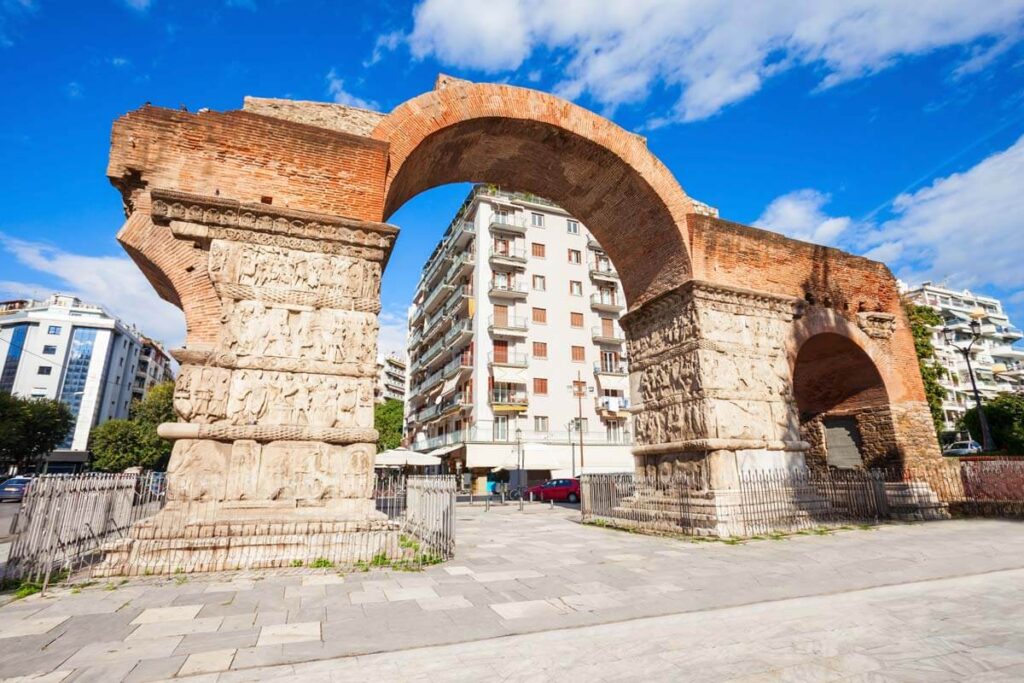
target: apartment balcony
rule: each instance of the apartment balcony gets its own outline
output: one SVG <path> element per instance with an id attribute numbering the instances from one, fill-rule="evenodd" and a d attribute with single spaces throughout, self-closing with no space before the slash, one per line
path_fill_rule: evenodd
<path id="1" fill-rule="evenodd" d="M 449 284 L 456 279 L 473 271 L 475 254 L 468 252 L 462 252 L 455 256 L 451 266 L 447 272 L 444 281 Z"/>
<path id="2" fill-rule="evenodd" d="M 607 330 L 602 326 L 596 326 L 592 328 L 592 339 L 595 343 L 612 344 L 616 344 L 620 345 L 626 341 L 622 332 L 618 330 Z"/>
<path id="3" fill-rule="evenodd" d="M 476 234 L 476 225 L 471 221 L 463 221 L 458 226 L 453 233 L 450 242 L 456 248 L 461 248 L 472 241 Z"/>
<path id="4" fill-rule="evenodd" d="M 428 438 L 415 443 L 412 447 L 413 449 L 421 452 L 430 451 L 445 446 L 463 443 L 469 439 L 469 430 L 456 430 L 454 431 Z"/>
<path id="5" fill-rule="evenodd" d="M 591 308 L 596 311 L 617 313 L 623 311 L 626 307 L 618 297 L 598 294 L 593 294 L 590 298 Z"/>
<path id="6" fill-rule="evenodd" d="M 425 300 L 423 308 L 429 314 L 437 310 L 439 306 L 445 302 L 448 296 L 454 289 L 453 285 L 445 284 L 441 284 L 432 291 Z"/>
<path id="7" fill-rule="evenodd" d="M 457 317 L 468 312 L 469 302 L 473 297 L 473 289 L 471 285 L 461 285 L 453 290 L 444 309 L 446 314 Z"/>
<path id="8" fill-rule="evenodd" d="M 528 330 L 528 323 L 526 317 L 505 316 L 496 318 L 493 314 L 488 320 L 488 330 L 494 337 L 499 337 L 526 338 Z"/>
<path id="9" fill-rule="evenodd" d="M 489 402 L 492 408 L 500 412 L 511 411 L 525 411 L 528 407 L 528 396 L 525 391 L 502 389 L 493 389 L 489 396 Z"/>
<path id="10" fill-rule="evenodd" d="M 628 375 L 628 367 L 626 363 L 621 362 L 615 363 L 598 362 L 593 365 L 595 375 L 607 375 L 624 376 Z"/>
<path id="11" fill-rule="evenodd" d="M 489 226 L 490 230 L 521 235 L 525 235 L 527 230 L 526 224 L 524 220 L 515 220 L 511 218 L 500 218 L 496 215 L 492 217 Z"/>
<path id="12" fill-rule="evenodd" d="M 491 297 L 514 300 L 519 299 L 525 300 L 527 297 L 527 290 L 525 285 L 520 282 L 507 282 L 491 281 L 490 286 L 489 293 Z"/>
<path id="13" fill-rule="evenodd" d="M 491 351 L 488 356 L 489 365 L 496 366 L 519 368 L 524 368 L 528 367 L 529 355 L 522 353 L 508 353 L 497 355 Z"/>
<path id="14" fill-rule="evenodd" d="M 597 240 L 590 236 L 588 238 L 587 247 L 592 250 L 597 251 L 604 251 L 602 247 Z"/>
<path id="15" fill-rule="evenodd" d="M 472 356 L 467 353 L 465 354 L 459 354 L 445 365 L 443 371 L 443 375 L 444 379 L 448 379 L 461 373 L 472 371 Z"/>
<path id="16" fill-rule="evenodd" d="M 441 403 L 439 413 L 442 415 L 454 413 L 466 408 L 472 408 L 472 399 L 470 395 L 465 392 L 457 392 Z"/>
<path id="17" fill-rule="evenodd" d="M 439 406 L 435 404 L 430 404 L 417 412 L 415 418 L 417 422 L 424 422 L 435 418 L 439 413 Z"/>
<path id="18" fill-rule="evenodd" d="M 630 403 L 628 397 L 599 396 L 595 398 L 595 409 L 599 416 L 606 419 L 617 419 L 626 417 L 629 413 Z"/>
<path id="19" fill-rule="evenodd" d="M 504 266 L 521 267 L 525 266 L 527 259 L 526 250 L 523 248 L 509 248 L 505 249 L 492 247 L 489 252 L 488 260 L 491 265 L 496 266 Z"/>
<path id="20" fill-rule="evenodd" d="M 454 320 L 452 327 L 446 333 L 444 337 L 444 344 L 450 348 L 454 348 L 459 346 L 472 337 L 473 331 L 473 318 L 461 318 Z"/>
<path id="21" fill-rule="evenodd" d="M 428 364 L 438 356 L 444 347 L 445 349 L 444 340 L 440 339 L 427 349 L 420 358 L 420 367 L 425 366 Z"/>
<path id="22" fill-rule="evenodd" d="M 615 283 L 619 281 L 619 276 L 616 270 L 609 265 L 604 265 L 597 263 L 592 263 L 590 266 L 590 276 L 594 281 L 610 282 Z"/>
<path id="23" fill-rule="evenodd" d="M 516 431 L 513 427 L 499 431 L 492 425 L 487 426 L 473 426 L 463 431 L 462 438 L 464 442 L 483 443 L 516 443 Z M 520 437 L 524 443 L 541 443 L 563 445 L 570 443 L 578 444 L 580 440 L 580 432 L 520 430 Z M 583 441 L 585 445 L 629 445 L 633 443 L 632 436 L 628 430 L 623 430 L 617 433 L 610 433 L 596 430 L 583 432 Z"/>
<path id="24" fill-rule="evenodd" d="M 1004 326 L 996 333 L 1005 338 L 1010 338 L 1018 340 L 1024 337 L 1024 332 L 1016 327 L 1008 326 Z"/>

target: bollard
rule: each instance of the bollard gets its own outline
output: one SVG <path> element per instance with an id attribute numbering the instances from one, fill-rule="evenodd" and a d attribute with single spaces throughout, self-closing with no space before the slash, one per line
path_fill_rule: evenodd
<path id="1" fill-rule="evenodd" d="M 491 500 L 491 496 L 489 494 L 485 501 L 485 512 L 489 511 L 490 509 Z"/>
<path id="2" fill-rule="evenodd" d="M 554 501 L 552 498 L 549 502 L 549 506 L 553 511 L 554 505 Z"/>
<path id="3" fill-rule="evenodd" d="M 524 496 L 520 495 L 519 498 L 519 511 L 523 511 L 524 507 Z"/>
<path id="4" fill-rule="evenodd" d="M 531 490 L 530 495 L 530 501 L 531 503 L 534 502 L 534 494 Z"/>
<path id="5" fill-rule="evenodd" d="M 503 507 L 506 503 L 505 498 L 505 492 L 503 489 L 500 494 L 500 502 Z"/>
<path id="6" fill-rule="evenodd" d="M 472 490 L 470 490 L 469 497 L 469 505 L 472 506 L 474 502 L 473 498 L 473 494 Z"/>

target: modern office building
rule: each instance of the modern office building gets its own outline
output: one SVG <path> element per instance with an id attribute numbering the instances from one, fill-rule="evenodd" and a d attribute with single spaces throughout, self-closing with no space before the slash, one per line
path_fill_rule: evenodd
<path id="1" fill-rule="evenodd" d="M 582 223 L 557 206 L 539 197 L 480 185 L 471 192 L 424 267 L 409 314 L 409 396 L 406 406 L 406 435 L 412 448 L 442 456 L 449 472 L 462 472 L 479 492 L 492 480 L 508 481 L 513 485 L 588 472 L 633 471 L 625 338 L 617 320 L 626 307 L 619 278 L 607 255 Z"/>
<path id="2" fill-rule="evenodd" d="M 956 291 L 927 281 L 917 287 L 908 289 L 903 293 L 907 299 L 917 304 L 931 306 L 945 321 L 944 327 L 954 330 L 956 335 L 955 346 L 966 347 L 971 341 L 970 324 L 976 318 L 981 324 L 981 336 L 971 348 L 971 363 L 979 392 L 985 401 L 1002 392 L 1024 392 L 1024 350 L 1013 346 L 1024 334 L 1020 329 L 1012 326 L 998 299 L 976 294 L 966 290 Z M 940 374 L 940 383 L 946 392 L 943 408 L 947 432 L 956 431 L 958 421 L 968 409 L 975 405 L 968 368 L 963 354 L 947 343 L 941 326 L 933 331 L 932 339 L 938 361 L 946 372 Z M 978 440 L 981 435 L 971 435 Z"/>
<path id="3" fill-rule="evenodd" d="M 132 388 L 132 400 L 142 400 L 152 387 L 158 384 L 174 380 L 171 358 L 160 343 L 142 335 L 141 340 L 142 344 L 136 373 Z"/>
<path id="4" fill-rule="evenodd" d="M 140 335 L 98 306 L 84 303 L 75 297 L 54 295 L 44 301 L 22 300 L 0 302 L 0 391 L 24 397 L 42 397 L 61 400 L 69 406 L 76 417 L 75 425 L 60 448 L 64 455 L 54 454 L 51 458 L 67 462 L 75 459 L 67 450 L 85 456 L 90 431 L 93 427 L 110 419 L 128 417 L 142 344 Z"/>
<path id="5" fill-rule="evenodd" d="M 386 356 L 379 356 L 377 360 L 377 382 L 375 392 L 375 399 L 379 404 L 389 400 L 405 401 L 406 389 L 406 375 L 407 365 L 405 360 L 395 354 L 390 354 Z"/>

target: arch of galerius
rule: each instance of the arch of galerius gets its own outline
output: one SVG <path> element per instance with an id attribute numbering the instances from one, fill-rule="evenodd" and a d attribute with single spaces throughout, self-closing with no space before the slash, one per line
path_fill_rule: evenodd
<path id="1" fill-rule="evenodd" d="M 180 422 L 161 426 L 160 434 L 174 441 L 164 515 L 179 515 L 179 528 L 236 520 L 233 546 L 297 520 L 315 520 L 328 535 L 371 527 L 375 522 L 372 483 L 375 434 L 372 409 L 380 277 L 399 230 L 384 221 L 404 202 L 424 189 L 457 180 L 493 183 L 545 196 L 581 219 L 603 245 L 621 275 L 630 309 L 621 320 L 628 339 L 638 470 L 653 475 L 698 471 L 722 496 L 735 487 L 741 470 L 801 466 L 810 447 L 794 393 L 794 364 L 804 343 L 821 333 L 853 334 L 886 379 L 885 418 L 891 422 L 883 449 L 894 460 L 914 464 L 939 458 L 910 332 L 892 275 L 883 264 L 704 215 L 640 137 L 574 104 L 540 92 L 503 85 L 477 84 L 440 76 L 434 90 L 406 102 L 387 115 L 333 104 L 247 98 L 243 111 L 193 113 L 145 106 L 114 123 L 108 176 L 122 194 L 127 220 L 117 237 L 162 297 L 184 309 L 187 331 L 185 346 L 172 352 L 182 365 L 174 397 Z M 135 532 L 112 562 L 141 562 L 163 546 Z"/>

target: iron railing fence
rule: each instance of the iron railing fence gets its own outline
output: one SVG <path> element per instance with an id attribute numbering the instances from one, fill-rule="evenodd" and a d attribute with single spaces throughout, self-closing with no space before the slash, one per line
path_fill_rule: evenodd
<path id="1" fill-rule="evenodd" d="M 852 524 L 876 524 L 888 520 L 925 520 L 964 516 L 1024 517 L 1024 460 L 945 461 L 934 465 L 862 470 L 817 470 L 805 469 L 750 471 L 741 473 L 732 488 L 722 487 L 712 490 L 700 474 L 678 474 L 667 477 L 641 477 L 630 474 L 586 474 L 581 477 L 582 520 L 655 533 L 746 537 Z"/>
<path id="2" fill-rule="evenodd" d="M 134 474 L 87 473 L 74 475 L 44 475 L 33 478 L 28 486 L 11 526 L 12 541 L 7 561 L 3 568 L 3 579 L 16 578 L 39 582 L 45 581 L 54 568 L 72 571 L 90 562 L 106 540 L 125 535 L 132 524 L 155 514 L 164 506 L 166 495 L 166 480 L 162 473 Z"/>
<path id="3" fill-rule="evenodd" d="M 263 509 L 254 514 L 245 501 L 218 503 L 203 501 L 165 503 L 164 479 L 157 475 L 79 475 L 40 477 L 29 486 L 13 527 L 14 537 L 2 577 L 47 583 L 52 575 L 84 577 L 190 573 L 222 570 L 306 567 L 347 571 L 389 567 L 413 571 L 454 557 L 455 542 L 454 506 L 457 488 L 456 476 L 407 476 L 389 473 L 369 476 L 355 475 L 337 483 L 339 490 L 353 496 L 337 501 L 341 507 L 318 514 L 314 508 L 300 509 L 285 522 L 278 522 Z"/>

